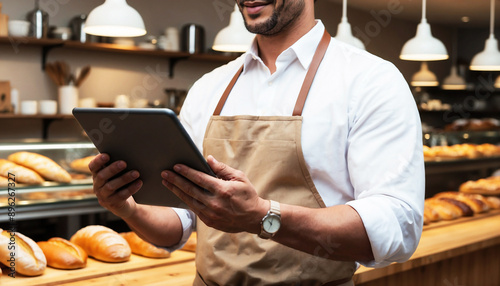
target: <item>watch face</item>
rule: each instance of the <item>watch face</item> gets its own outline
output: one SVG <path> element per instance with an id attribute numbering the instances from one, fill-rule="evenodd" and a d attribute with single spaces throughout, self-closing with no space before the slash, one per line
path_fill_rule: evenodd
<path id="1" fill-rule="evenodd" d="M 263 225 L 263 227 L 266 232 L 270 233 L 274 233 L 278 231 L 280 227 L 280 219 L 278 216 L 274 215 L 270 215 L 264 220 Z"/>

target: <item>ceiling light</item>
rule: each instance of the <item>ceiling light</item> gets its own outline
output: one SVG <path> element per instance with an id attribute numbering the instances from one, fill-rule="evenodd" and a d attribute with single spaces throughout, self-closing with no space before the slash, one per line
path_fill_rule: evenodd
<path id="1" fill-rule="evenodd" d="M 429 70 L 426 62 L 422 62 L 421 64 L 421 68 L 418 72 L 413 75 L 412 80 L 410 84 L 413 86 L 420 87 L 428 87 L 437 86 L 440 84 L 438 83 L 436 75 Z"/>
<path id="2" fill-rule="evenodd" d="M 85 33 L 99 36 L 116 37 L 135 37 L 145 35 L 146 31 L 143 20 L 139 13 L 133 8 L 127 4 L 126 0 L 106 0 L 103 4 L 92 10 L 87 18 L 84 29 Z"/>
<path id="3" fill-rule="evenodd" d="M 457 73 L 457 50 L 458 32 L 455 28 L 453 35 L 452 52 L 451 50 L 452 58 L 451 74 L 444 79 L 441 88 L 447 90 L 463 90 L 467 88 L 467 85 L 465 79 Z"/>
<path id="4" fill-rule="evenodd" d="M 343 0 L 343 13 L 341 21 L 338 26 L 337 33 L 336 37 L 335 35 L 335 39 L 336 39 L 354 46 L 361 49 L 365 50 L 365 47 L 362 41 L 352 35 L 351 25 L 348 23 L 347 16 L 347 0 Z"/>
<path id="5" fill-rule="evenodd" d="M 494 0 L 490 0 L 490 33 L 489 37 L 486 41 L 484 50 L 474 56 L 471 62 L 470 67 L 471 70 L 480 71 L 500 71 L 500 53 L 498 49 L 498 44 L 497 40 L 494 35 L 494 20 L 495 4 Z"/>
<path id="6" fill-rule="evenodd" d="M 244 21 L 243 17 L 240 12 L 237 3 L 233 12 L 231 13 L 229 25 L 218 32 L 215 38 L 214 43 L 212 47 L 213 50 L 225 52 L 246 52 L 251 45 L 255 35 L 249 32 L 244 25 Z"/>
<path id="7" fill-rule="evenodd" d="M 431 28 L 426 19 L 426 0 L 423 0 L 422 9 L 422 18 L 420 23 L 418 24 L 417 29 L 416 36 L 405 43 L 402 49 L 400 56 L 401 60 L 424 61 L 429 61 L 444 60 L 448 59 L 448 53 L 443 43 L 439 39 L 432 37 Z"/>

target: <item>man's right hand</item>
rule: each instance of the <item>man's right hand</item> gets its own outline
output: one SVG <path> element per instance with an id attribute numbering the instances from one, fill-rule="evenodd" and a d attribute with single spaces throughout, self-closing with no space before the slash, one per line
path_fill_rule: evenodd
<path id="1" fill-rule="evenodd" d="M 88 164 L 93 178 L 93 188 L 94 192 L 97 197 L 100 204 L 102 206 L 121 218 L 128 218 L 134 213 L 137 205 L 132 195 L 139 191 L 143 184 L 143 183 L 139 178 L 140 175 L 138 171 L 133 170 L 127 172 L 120 176 L 114 177 L 126 168 L 126 162 L 122 161 L 116 161 L 106 166 L 110 159 L 109 155 L 105 154 L 99 154 Z"/>

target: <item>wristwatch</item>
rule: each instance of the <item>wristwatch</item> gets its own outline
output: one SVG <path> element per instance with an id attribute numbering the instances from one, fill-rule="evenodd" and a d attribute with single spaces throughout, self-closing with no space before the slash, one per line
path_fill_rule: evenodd
<path id="1" fill-rule="evenodd" d="M 277 233 L 280 228 L 281 224 L 280 204 L 276 201 L 270 200 L 270 208 L 266 215 L 265 215 L 261 221 L 261 231 L 259 237 L 263 239 L 269 239 L 273 237 Z"/>

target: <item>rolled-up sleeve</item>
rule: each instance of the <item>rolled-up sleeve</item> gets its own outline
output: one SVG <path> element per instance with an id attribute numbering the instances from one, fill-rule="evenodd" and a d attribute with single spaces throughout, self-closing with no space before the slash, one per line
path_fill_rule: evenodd
<path id="1" fill-rule="evenodd" d="M 350 128 L 348 140 L 347 162 L 350 180 L 354 190 L 354 200 L 347 203 L 357 211 L 363 222 L 373 250 L 374 261 L 359 262 L 367 267 L 382 267 L 394 262 L 400 262 L 408 260 L 415 250 L 420 239 L 423 222 L 423 206 L 425 194 L 425 175 L 422 148 L 422 137 L 420 119 L 414 100 L 405 80 L 392 64 L 388 63 L 382 70 L 372 71 L 360 85 L 360 89 L 353 96 L 349 112 Z"/>

